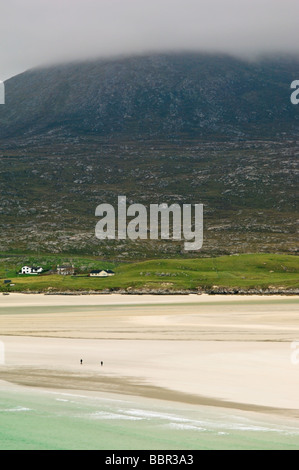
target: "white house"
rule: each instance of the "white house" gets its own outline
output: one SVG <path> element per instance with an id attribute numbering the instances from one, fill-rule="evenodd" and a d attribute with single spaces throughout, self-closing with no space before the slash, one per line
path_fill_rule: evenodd
<path id="1" fill-rule="evenodd" d="M 43 268 L 39 267 L 27 266 L 23 266 L 21 270 L 21 274 L 26 274 L 35 275 L 39 274 L 43 272 Z"/>
<path id="2" fill-rule="evenodd" d="M 107 277 L 108 275 L 106 271 L 104 270 L 94 270 L 90 272 L 89 276 L 92 277 Z"/>
<path id="3" fill-rule="evenodd" d="M 106 277 L 116 274 L 113 271 L 109 270 L 94 270 L 90 272 L 89 276 L 92 277 Z"/>

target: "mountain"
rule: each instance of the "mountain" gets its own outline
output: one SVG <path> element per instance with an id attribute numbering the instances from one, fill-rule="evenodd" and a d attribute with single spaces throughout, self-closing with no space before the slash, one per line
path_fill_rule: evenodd
<path id="1" fill-rule="evenodd" d="M 182 243 L 166 242 L 101 242 L 94 237 L 95 207 L 103 201 L 116 205 L 118 195 L 126 195 L 130 203 L 204 203 L 204 244 L 201 255 L 236 253 L 253 251 L 298 253 L 298 154 L 299 107 L 292 105 L 290 83 L 299 78 L 299 60 L 291 57 L 265 59 L 251 62 L 226 56 L 181 53 L 132 57 L 67 64 L 31 70 L 6 81 L 6 104 L 0 107 L 0 251 L 17 251 L 80 252 L 118 259 L 184 255 L 199 256 L 182 252 Z"/>
<path id="2" fill-rule="evenodd" d="M 225 56 L 190 54 L 173 54 L 105 60 L 56 66 L 28 71 L 6 82 L 6 105 L 0 108 L 0 123 L 1 137 L 38 134 L 53 131 L 80 134 L 90 133 L 114 139 L 189 138 L 218 138 L 223 139 L 242 138 L 272 138 L 284 132 L 298 134 L 299 112 L 290 101 L 290 83 L 298 77 L 299 59 L 267 60 L 256 62 L 248 62 Z"/>

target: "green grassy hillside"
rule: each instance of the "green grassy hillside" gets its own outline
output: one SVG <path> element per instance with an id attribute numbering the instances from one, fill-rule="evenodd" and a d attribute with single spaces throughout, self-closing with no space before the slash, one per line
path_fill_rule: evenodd
<path id="1" fill-rule="evenodd" d="M 64 262 L 69 262 L 70 258 L 66 257 L 43 256 L 39 257 L 28 257 L 20 255 L 12 257 L 2 255 L 0 259 L 0 291 L 33 291 L 48 292 L 85 291 L 146 290 L 164 291 L 203 290 L 231 289 L 242 290 L 255 289 L 290 290 L 299 289 L 299 257 L 288 255 L 260 254 L 246 254 L 244 255 L 218 257 L 218 258 L 155 260 L 140 262 L 117 264 L 101 261 L 94 258 L 72 257 L 71 260 L 79 273 L 75 276 L 61 276 L 47 272 L 39 276 L 23 276 L 17 274 L 22 265 L 26 264 L 42 266 L 46 270 Z M 95 268 L 102 269 L 112 268 L 115 272 L 115 276 L 107 278 L 88 278 L 88 272 Z M 4 284 L 4 279 L 10 279 L 14 286 Z"/>

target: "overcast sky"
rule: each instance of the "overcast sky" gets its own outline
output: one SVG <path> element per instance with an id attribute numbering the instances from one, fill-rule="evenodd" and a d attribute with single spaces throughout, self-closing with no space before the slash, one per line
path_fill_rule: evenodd
<path id="1" fill-rule="evenodd" d="M 182 50 L 217 51 L 241 55 L 251 55 L 265 53 L 299 53 L 299 0 L 0 0 L 0 81 L 32 67 L 54 62 L 67 61 L 75 59 L 157 51 Z"/>

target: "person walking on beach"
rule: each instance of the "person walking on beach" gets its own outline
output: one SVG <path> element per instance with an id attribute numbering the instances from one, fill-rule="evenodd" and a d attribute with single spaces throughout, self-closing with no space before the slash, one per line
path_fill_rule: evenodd
<path id="1" fill-rule="evenodd" d="M 80 360 L 80 364 L 82 365 L 83 364 L 83 360 L 81 358 Z"/>
<path id="2" fill-rule="evenodd" d="M 103 361 L 101 361 L 101 366 L 103 366 Z"/>

